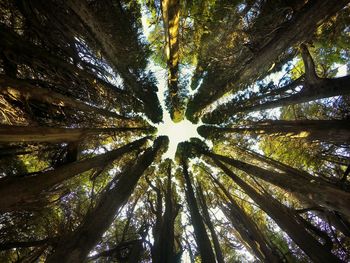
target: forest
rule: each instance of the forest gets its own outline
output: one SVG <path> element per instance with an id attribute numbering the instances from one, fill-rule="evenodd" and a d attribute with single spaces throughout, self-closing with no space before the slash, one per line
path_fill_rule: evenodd
<path id="1" fill-rule="evenodd" d="M 319 263 L 350 262 L 350 0 L 0 0 L 0 263 L 78 263 L 83 262 L 152 263 L 313 262 Z M 168 153 L 175 134 L 182 134 L 177 125 L 187 122 L 199 132 L 191 138 L 181 138 L 174 153 Z M 166 134 L 160 132 L 161 125 L 166 126 L 170 132 Z"/>

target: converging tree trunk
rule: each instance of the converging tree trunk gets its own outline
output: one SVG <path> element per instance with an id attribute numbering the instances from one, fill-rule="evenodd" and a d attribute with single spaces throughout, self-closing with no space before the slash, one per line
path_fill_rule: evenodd
<path id="1" fill-rule="evenodd" d="M 54 253 L 47 258 L 46 262 L 50 263 L 69 262 L 84 262 L 89 252 L 96 244 L 113 221 L 115 215 L 120 208 L 127 200 L 132 193 L 138 181 L 143 173 L 154 160 L 161 147 L 163 147 L 166 142 L 166 138 L 160 136 L 154 143 L 153 147 L 146 150 L 142 155 L 138 157 L 134 165 L 125 171 L 123 171 L 117 182 L 113 185 L 107 188 L 99 199 L 96 205 L 86 216 L 83 221 L 74 232 L 62 238 L 54 249 Z"/>
<path id="2" fill-rule="evenodd" d="M 0 77 L 0 94 L 7 95 L 10 99 L 15 100 L 23 101 L 32 100 L 63 107 L 69 107 L 88 113 L 90 112 L 102 115 L 102 116 L 125 120 L 130 119 L 114 112 L 113 112 L 93 106 L 91 106 L 82 102 L 63 95 L 50 90 L 39 87 L 31 84 L 27 81 L 18 79 L 14 79 L 4 76 Z"/>
<path id="3" fill-rule="evenodd" d="M 259 135 L 264 134 L 280 136 L 286 136 L 294 138 L 304 138 L 311 141 L 321 141 L 331 143 L 345 144 L 350 142 L 350 122 L 347 120 L 266 120 L 258 122 L 253 122 L 243 125 L 228 127 L 200 126 L 197 131 L 203 136 L 208 137 L 214 136 L 219 133 L 254 133 Z"/>
<path id="4" fill-rule="evenodd" d="M 17 142 L 49 142 L 53 143 L 62 142 L 70 142 L 77 141 L 85 137 L 85 136 L 103 134 L 110 134 L 123 132 L 142 131 L 146 132 L 152 129 L 145 127 L 129 127 L 107 128 L 58 128 L 44 127 L 22 126 L 14 126 L 0 125 L 0 143 Z"/>
<path id="5" fill-rule="evenodd" d="M 322 244 L 317 241 L 304 227 L 303 223 L 299 222 L 290 209 L 280 203 L 275 199 L 266 193 L 260 194 L 244 181 L 214 157 L 212 157 L 213 162 L 238 185 L 243 189 L 248 196 L 253 199 L 255 203 L 271 217 L 279 226 L 282 230 L 286 232 L 297 245 L 315 262 L 343 262 L 330 252 L 331 251 L 325 249 Z"/>
<path id="6" fill-rule="evenodd" d="M 212 180 L 217 184 L 228 200 L 227 204 L 221 204 L 221 208 L 225 215 L 231 222 L 233 226 L 237 231 L 240 235 L 242 239 L 249 250 L 251 249 L 254 254 L 258 258 L 263 262 L 283 262 L 282 257 L 280 257 L 277 248 L 272 245 L 268 240 L 263 234 L 256 224 L 244 211 L 237 203 L 226 189 L 219 180 L 212 176 L 211 175 Z"/>
<path id="7" fill-rule="evenodd" d="M 195 120 L 202 115 L 202 112 L 205 108 L 228 92 L 232 91 L 244 86 L 244 84 L 259 77 L 262 73 L 267 71 L 278 57 L 286 50 L 290 47 L 300 43 L 310 38 L 314 31 L 321 23 L 341 9 L 349 2 L 349 0 L 333 1 L 329 0 L 323 1 L 312 0 L 307 2 L 303 8 L 290 20 L 279 27 L 275 36 L 250 59 L 246 64 L 239 68 L 236 74 L 226 76 L 222 81 L 219 76 L 215 79 L 211 79 L 213 84 L 204 91 L 200 88 L 188 105 L 186 116 L 191 120 Z M 216 80 L 221 82 L 219 87 Z"/>
<path id="8" fill-rule="evenodd" d="M 18 178 L 14 177 L 6 177 L 0 179 L 0 195 L 3 197 L 0 201 L 0 211 L 12 211 L 20 209 L 29 201 L 38 199 L 40 195 L 43 191 L 48 190 L 52 187 L 76 175 L 94 168 L 102 167 L 125 154 L 139 148 L 146 143 L 148 137 L 135 141 L 112 151 L 90 158 L 63 165 L 53 170 L 48 170 L 36 175 L 26 176 Z"/>
<path id="9" fill-rule="evenodd" d="M 203 263 L 215 263 L 215 256 L 211 246 L 211 243 L 206 231 L 206 229 L 199 210 L 197 203 L 192 185 L 188 171 L 187 160 L 182 158 L 181 162 L 183 173 L 185 180 L 186 189 L 185 190 L 186 198 L 188 205 L 192 223 L 199 251 L 200 256 Z"/>
<path id="10" fill-rule="evenodd" d="M 202 117 L 205 123 L 218 123 L 229 120 L 229 118 L 238 113 L 247 113 L 285 106 L 292 105 L 335 96 L 350 94 L 350 76 L 346 76 L 337 78 L 321 78 L 317 76 L 314 62 L 305 44 L 302 44 L 300 48 L 305 68 L 305 75 L 303 81 L 297 80 L 283 88 L 280 88 L 280 91 L 283 91 L 294 88 L 297 86 L 303 86 L 300 91 L 289 96 L 284 96 L 283 98 L 275 99 L 269 99 L 268 101 L 259 103 L 253 103 L 253 105 L 247 106 L 237 106 L 237 101 L 221 105 L 211 112 Z M 240 105 L 243 105 L 249 101 L 242 101 Z"/>
<path id="11" fill-rule="evenodd" d="M 218 237 L 216 233 L 215 228 L 210 218 L 208 207 L 204 196 L 203 190 L 200 184 L 199 184 L 197 188 L 197 199 L 201 209 L 205 224 L 206 224 L 210 232 L 212 239 L 214 247 L 216 258 L 218 263 L 225 263 L 222 251 L 220 245 Z"/>
<path id="12" fill-rule="evenodd" d="M 215 158 L 249 174 L 250 174 L 284 189 L 289 192 L 302 195 L 306 199 L 310 199 L 312 202 L 328 208 L 331 210 L 335 210 L 341 212 L 350 217 L 350 210 L 349 206 L 350 198 L 350 193 L 344 191 L 325 181 L 317 180 L 308 180 L 305 178 L 300 176 L 298 177 L 289 173 L 283 173 L 269 170 L 250 164 L 221 155 L 216 154 L 209 152 L 202 151 L 202 154 Z"/>

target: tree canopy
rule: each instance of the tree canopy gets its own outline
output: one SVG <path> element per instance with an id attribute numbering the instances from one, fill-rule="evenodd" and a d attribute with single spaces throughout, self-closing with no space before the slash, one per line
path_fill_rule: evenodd
<path id="1" fill-rule="evenodd" d="M 120 262 L 191 263 L 258 262 L 350 262 L 350 0 L 344 0 L 103 0 L 1 0 L 0 8 L 0 262 Z M 197 127 L 198 136 L 180 141 L 173 158 L 165 158 L 174 133 L 181 133 L 175 124 L 187 120 Z M 159 133 L 159 125 L 168 125 L 168 134 Z"/>

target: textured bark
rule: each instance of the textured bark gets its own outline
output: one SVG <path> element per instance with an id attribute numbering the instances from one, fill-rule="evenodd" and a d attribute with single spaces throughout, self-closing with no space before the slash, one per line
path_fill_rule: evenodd
<path id="1" fill-rule="evenodd" d="M 218 263 L 225 263 L 222 251 L 220 245 L 218 237 L 216 233 L 215 228 L 212 222 L 211 221 L 207 204 L 204 196 L 202 187 L 199 185 L 197 188 L 197 198 L 199 203 L 201 207 L 202 212 L 205 224 L 206 224 L 210 232 L 212 239 L 214 247 L 216 258 Z"/>
<path id="2" fill-rule="evenodd" d="M 254 254 L 263 262 L 269 263 L 270 262 L 281 262 L 283 261 L 279 254 L 278 255 L 278 250 L 273 244 L 269 243 L 267 238 L 263 235 L 254 221 L 244 211 L 237 203 L 223 185 L 215 178 L 211 176 L 213 180 L 219 187 L 222 190 L 229 202 L 228 202 L 225 207 L 222 203 L 221 206 L 222 210 L 228 219 L 230 220 L 234 227 L 240 235 L 248 249 L 251 249 Z"/>
<path id="3" fill-rule="evenodd" d="M 129 118 L 113 112 L 93 106 L 91 106 L 80 101 L 71 98 L 53 91 L 36 86 L 31 84 L 27 81 L 18 79 L 13 79 L 6 76 L 1 76 L 0 81 L 0 94 L 5 95 L 14 100 L 26 101 L 27 100 L 32 100 L 63 107 L 69 107 L 89 113 L 90 112 L 102 115 L 102 116 L 125 120 L 129 119 Z"/>
<path id="4" fill-rule="evenodd" d="M 19 178 L 0 178 L 0 195 L 3 197 L 0 201 L 0 211 L 11 211 L 18 210 L 27 203 L 37 199 L 41 193 L 62 182 L 75 176 L 76 175 L 94 168 L 102 167 L 125 154 L 139 148 L 149 139 L 146 137 L 121 147 L 120 148 L 97 156 L 67 164 L 59 167 L 54 170 L 48 170 L 37 175 L 31 176 L 26 176 Z"/>
<path id="5" fill-rule="evenodd" d="M 262 73 L 267 71 L 278 57 L 286 50 L 290 47 L 298 44 L 310 38 L 312 35 L 315 29 L 327 19 L 345 6 L 350 0 L 340 0 L 335 2 L 331 0 L 319 1 L 313 0 L 308 2 L 296 16 L 279 28 L 273 39 L 262 48 L 242 69 L 225 82 L 225 85 L 221 86 L 213 86 L 216 88 L 211 91 L 209 97 L 207 92 L 202 92 L 200 88 L 192 100 L 188 105 L 188 109 L 186 113 L 188 119 L 195 120 L 201 115 L 201 111 L 229 91 L 231 91 L 241 85 L 259 77 Z"/>
<path id="6" fill-rule="evenodd" d="M 212 112 L 205 115 L 203 119 L 204 123 L 216 123 L 225 121 L 231 116 L 239 112 L 242 113 L 247 113 L 255 111 L 263 110 L 307 102 L 319 99 L 342 95 L 350 94 L 350 76 L 348 76 L 337 78 L 321 78 L 317 76 L 314 62 L 305 44 L 302 44 L 300 48 L 304 63 L 305 69 L 305 80 L 300 83 L 300 81 L 292 82 L 290 88 L 294 88 L 295 84 L 300 84 L 303 88 L 297 93 L 280 99 L 267 101 L 262 103 L 249 106 L 235 107 L 238 102 L 229 103 L 219 106 Z"/>
<path id="7" fill-rule="evenodd" d="M 208 137 L 223 133 L 247 133 L 264 134 L 280 136 L 288 136 L 294 138 L 304 138 L 311 141 L 321 141 L 331 143 L 345 144 L 350 142 L 350 122 L 347 120 L 267 120 L 259 122 L 253 122 L 237 127 L 229 127 L 225 128 L 209 126 L 201 126 L 197 129 L 201 135 Z"/>
<path id="8" fill-rule="evenodd" d="M 63 72 L 69 72 L 70 74 L 79 76 L 91 82 L 95 82 L 101 85 L 105 89 L 112 92 L 117 96 L 127 96 L 131 98 L 131 95 L 125 91 L 113 85 L 98 77 L 92 73 L 86 70 L 81 69 L 72 64 L 65 61 L 61 58 L 56 56 L 42 48 L 33 44 L 30 42 L 25 40 L 20 36 L 15 33 L 8 28 L 0 25 L 0 36 L 4 41 L 0 41 L 0 50 L 10 51 L 17 55 L 15 58 L 17 63 L 24 63 L 35 67 L 37 60 L 44 64 L 48 64 L 53 67 L 57 68 Z M 14 74 L 5 74 L 15 79 L 16 75 Z"/>
<path id="9" fill-rule="evenodd" d="M 86 136 L 110 133 L 110 134 L 122 132 L 135 131 L 146 131 L 150 128 L 136 127 L 131 127 L 109 128 L 59 128 L 43 127 L 21 126 L 14 126 L 0 125 L 0 142 L 49 142 L 53 143 L 62 142 L 72 142 L 80 140 Z"/>
<path id="10" fill-rule="evenodd" d="M 171 111 L 170 113 L 173 121 L 177 122 L 181 120 L 183 115 L 182 110 L 180 107 L 181 96 L 179 93 L 178 81 L 179 73 L 179 41 L 178 36 L 179 32 L 180 12 L 180 0 L 162 0 L 161 2 L 163 23 L 166 46 L 165 50 L 167 61 L 168 71 L 168 85 L 171 107 Z"/>
<path id="11" fill-rule="evenodd" d="M 283 231 L 287 233 L 290 237 L 310 258 L 314 262 L 322 262 L 326 263 L 331 262 L 343 262 L 339 259 L 329 251 L 325 250 L 322 244 L 321 244 L 305 229 L 303 224 L 296 219 L 293 213 L 290 209 L 283 205 L 266 193 L 262 195 L 257 192 L 249 185 L 224 165 L 217 159 L 213 156 L 214 163 L 221 169 L 237 184 L 244 190 L 246 194 L 250 196 L 258 206 L 268 214 L 279 226 Z"/>
<path id="12" fill-rule="evenodd" d="M 138 36 L 132 24 L 133 16 L 127 15 L 125 10 L 123 10 L 122 5 L 110 0 L 105 0 L 102 4 L 98 2 L 92 2 L 76 0 L 70 0 L 65 3 L 80 19 L 84 25 L 91 33 L 94 39 L 99 45 L 106 59 L 115 70 L 120 74 L 124 81 L 126 88 L 130 91 L 143 102 L 146 115 L 154 122 L 158 122 L 162 119 L 160 106 L 158 98 L 156 94 L 157 88 L 150 80 L 146 79 L 139 81 L 138 72 L 146 70 L 139 67 L 143 64 L 146 64 L 146 54 L 139 43 Z M 130 56 L 125 56 L 126 52 Z"/>
<path id="13" fill-rule="evenodd" d="M 178 256 L 180 252 L 175 251 L 175 219 L 178 214 L 179 210 L 179 205 L 175 202 L 173 194 L 171 179 L 171 163 L 169 162 L 166 191 L 164 189 L 165 203 L 165 207 L 164 214 L 157 212 L 157 222 L 156 231 L 153 232 L 156 233 L 154 244 L 152 248 L 152 262 L 157 263 L 175 263 Z"/>
<path id="14" fill-rule="evenodd" d="M 96 206 L 88 213 L 83 221 L 75 231 L 61 239 L 53 254 L 48 257 L 46 262 L 50 263 L 69 262 L 84 262 L 89 252 L 97 243 L 113 221 L 116 213 L 127 200 L 132 193 L 138 181 L 144 172 L 153 161 L 162 146 L 164 146 L 166 139 L 163 137 L 159 137 L 154 143 L 154 147 L 148 149 L 138 158 L 133 166 L 125 171 L 124 171 L 115 185 L 107 188 L 100 198 Z"/>
<path id="15" fill-rule="evenodd" d="M 186 187 L 185 192 L 186 198 L 188 205 L 191 217 L 192 224 L 194 229 L 194 232 L 196 239 L 200 256 L 203 263 L 215 263 L 215 257 L 214 253 L 212 249 L 210 240 L 207 234 L 206 229 L 201 217 L 194 193 L 194 192 L 188 171 L 186 160 L 182 159 L 181 162 Z"/>
<path id="16" fill-rule="evenodd" d="M 216 158 L 219 160 L 247 173 L 257 177 L 265 181 L 273 184 L 291 193 L 302 196 L 306 199 L 310 200 L 314 203 L 318 204 L 331 210 L 339 211 L 348 216 L 350 216 L 350 210 L 349 206 L 350 198 L 350 193 L 344 191 L 325 181 L 308 179 L 288 173 L 283 173 L 269 170 L 250 164 L 224 156 L 208 152 L 201 152 L 210 157 Z"/>

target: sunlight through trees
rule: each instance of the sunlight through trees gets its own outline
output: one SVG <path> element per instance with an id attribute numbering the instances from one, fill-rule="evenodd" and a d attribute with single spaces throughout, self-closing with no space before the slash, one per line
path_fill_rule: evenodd
<path id="1" fill-rule="evenodd" d="M 0 262 L 50 263 L 111 262 L 197 263 L 252 262 L 276 263 L 313 262 L 321 263 L 350 262 L 350 0 L 102 0 L 0 0 Z"/>

